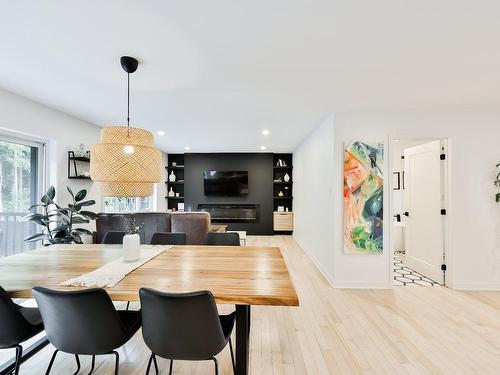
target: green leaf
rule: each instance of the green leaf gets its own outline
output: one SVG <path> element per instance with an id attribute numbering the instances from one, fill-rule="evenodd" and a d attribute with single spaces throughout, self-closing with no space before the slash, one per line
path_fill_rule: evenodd
<path id="1" fill-rule="evenodd" d="M 32 235 L 25 238 L 24 241 L 28 242 L 32 242 L 40 240 L 47 236 L 45 233 L 38 233 L 33 235 Z"/>
<path id="2" fill-rule="evenodd" d="M 83 243 L 79 234 L 75 232 L 72 232 L 70 235 L 71 237 L 76 243 L 81 244 Z"/>
<path id="3" fill-rule="evenodd" d="M 37 213 L 32 213 L 25 216 L 20 219 L 22 221 L 33 221 L 38 224 L 44 226 L 48 223 L 49 219 L 44 215 Z"/>
<path id="4" fill-rule="evenodd" d="M 56 232 L 56 233 L 61 231 L 65 231 L 70 228 L 70 225 L 66 224 L 62 224 L 64 225 L 60 225 L 50 231 L 55 232 Z"/>
<path id="5" fill-rule="evenodd" d="M 74 199 L 74 194 L 72 190 L 68 185 L 67 187 L 66 187 L 72 198 Z"/>
<path id="6" fill-rule="evenodd" d="M 87 200 L 89 201 L 79 202 L 78 205 L 81 206 L 90 206 L 95 204 L 95 200 Z"/>
<path id="7" fill-rule="evenodd" d="M 76 194 L 74 198 L 76 202 L 82 201 L 86 196 L 87 194 L 87 190 L 83 189 Z"/>
<path id="8" fill-rule="evenodd" d="M 85 224 L 90 223 L 90 221 L 86 219 L 84 219 L 80 217 L 73 217 L 73 219 L 72 223 L 75 224 Z"/>
<path id="9" fill-rule="evenodd" d="M 79 233 L 79 234 L 83 234 L 92 235 L 92 232 L 89 230 L 82 228 L 76 228 L 72 231 Z"/>
<path id="10" fill-rule="evenodd" d="M 54 198 L 56 193 L 54 186 L 50 186 L 47 191 L 46 194 L 50 200 L 51 202 Z"/>
<path id="11" fill-rule="evenodd" d="M 79 214 L 84 216 L 85 217 L 90 220 L 94 220 L 99 216 L 95 213 L 90 211 L 80 211 Z"/>

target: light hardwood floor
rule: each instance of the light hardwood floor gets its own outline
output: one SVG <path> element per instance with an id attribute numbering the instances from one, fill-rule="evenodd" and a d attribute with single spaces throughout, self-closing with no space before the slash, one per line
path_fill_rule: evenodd
<path id="1" fill-rule="evenodd" d="M 273 245 L 281 247 L 300 299 L 300 308 L 272 307 L 253 307 L 251 338 L 251 374 L 438 374 L 500 374 L 500 292 L 476 293 L 457 292 L 441 287 L 421 287 L 415 286 L 397 287 L 392 290 L 347 290 L 333 289 L 293 239 L 288 236 L 248 237 L 248 245 Z M 148 352 L 139 333 L 126 346 L 119 350 L 121 358 L 121 374 L 144 374 Z M 43 374 L 48 363 L 53 348 L 48 347 L 23 365 L 21 374 Z M 213 364 L 209 362 L 177 362 L 174 368 L 174 374 L 213 374 Z M 54 366 L 52 374 L 72 374 L 75 364 L 72 356 L 61 354 Z M 98 357 L 95 374 L 112 374 L 113 358 Z M 231 374 L 227 348 L 219 357 L 223 374 Z M 83 358 L 83 373 L 89 372 L 90 358 Z M 163 375 L 167 373 L 167 361 L 160 361 Z"/>

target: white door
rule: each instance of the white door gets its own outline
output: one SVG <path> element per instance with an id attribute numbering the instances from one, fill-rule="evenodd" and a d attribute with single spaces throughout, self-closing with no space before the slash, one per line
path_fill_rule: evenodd
<path id="1" fill-rule="evenodd" d="M 443 240 L 444 236 L 441 211 L 442 207 L 442 189 L 441 166 L 443 162 L 440 160 L 441 148 L 441 141 L 435 141 L 409 148 L 404 150 L 405 170 L 404 210 L 405 230 L 405 256 L 407 265 L 415 271 L 437 282 L 443 284 L 444 276 L 441 266 L 443 260 L 444 244 Z"/>

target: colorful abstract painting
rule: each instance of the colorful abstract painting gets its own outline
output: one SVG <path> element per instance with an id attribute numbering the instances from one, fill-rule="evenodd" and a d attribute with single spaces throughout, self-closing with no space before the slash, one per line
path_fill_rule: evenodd
<path id="1" fill-rule="evenodd" d="M 383 143 L 367 143 L 355 141 L 346 144 L 344 150 L 344 252 L 352 254 L 381 254 L 383 250 L 383 199 L 384 183 L 383 168 L 384 148 Z"/>

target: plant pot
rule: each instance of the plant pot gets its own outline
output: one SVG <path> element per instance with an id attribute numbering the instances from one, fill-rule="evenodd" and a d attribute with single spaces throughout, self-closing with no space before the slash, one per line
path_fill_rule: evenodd
<path id="1" fill-rule="evenodd" d="M 140 238 L 139 234 L 128 234 L 123 237 L 123 251 L 124 249 L 123 255 L 124 261 L 129 262 L 135 261 L 139 259 L 140 255 Z"/>

